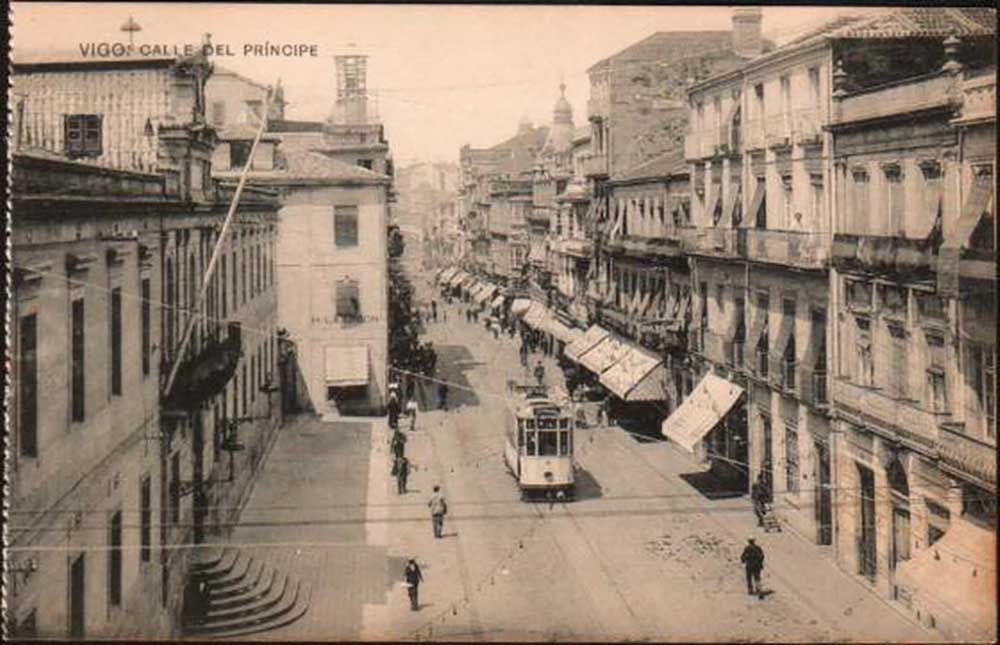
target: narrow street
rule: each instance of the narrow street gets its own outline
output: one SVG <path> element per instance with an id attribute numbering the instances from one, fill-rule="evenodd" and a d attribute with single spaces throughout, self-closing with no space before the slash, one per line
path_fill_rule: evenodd
<path id="1" fill-rule="evenodd" d="M 507 379 L 523 377 L 514 338 L 495 339 L 479 324 L 466 323 L 458 306 L 443 307 L 448 319 L 426 325 L 439 356 L 438 376 L 451 384 L 448 410 L 437 409 L 436 386 L 420 388 L 421 411 L 405 448 L 414 466 L 407 495 L 397 496 L 390 470 L 387 429 L 383 418 L 338 424 L 306 419 L 282 431 L 233 540 L 279 543 L 264 555 L 310 583 L 312 594 L 310 612 L 298 623 L 258 636 L 266 639 L 311 638 L 382 640 L 715 640 L 736 636 L 753 640 L 930 640 L 930 636 L 835 567 L 829 554 L 792 533 L 757 534 L 746 498 L 708 500 L 679 476 L 701 470 L 679 451 L 663 442 L 638 442 L 616 427 L 581 430 L 577 437 L 578 501 L 555 505 L 523 503 L 502 459 L 502 429 L 508 417 Z M 763 585 L 770 593 L 763 599 L 747 595 L 738 553 L 752 531 L 767 554 Z M 419 612 L 410 611 L 401 579 L 406 559 L 416 557 L 424 573 Z M 450 504 L 443 539 L 433 539 L 427 501 L 434 484 L 440 484 Z M 560 372 L 551 359 L 545 369 L 550 383 Z M 295 509 L 281 510 L 281 500 L 296 500 Z"/>

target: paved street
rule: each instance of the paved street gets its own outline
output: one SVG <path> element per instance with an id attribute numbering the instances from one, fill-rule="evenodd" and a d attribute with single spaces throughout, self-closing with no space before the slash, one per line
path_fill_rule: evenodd
<path id="1" fill-rule="evenodd" d="M 524 504 L 501 459 L 502 429 L 507 412 L 505 380 L 522 375 L 514 339 L 494 340 L 481 325 L 468 324 L 453 306 L 446 323 L 428 324 L 428 337 L 439 351 L 439 375 L 452 383 L 448 411 L 438 410 L 431 389 L 422 388 L 417 430 L 409 434 L 407 452 L 415 466 L 408 495 L 398 496 L 391 476 L 386 427 L 382 418 L 342 424 L 303 418 L 283 431 L 271 453 L 233 541 L 278 543 L 262 556 L 312 585 L 311 611 L 297 624 L 259 636 L 264 639 L 689 640 L 741 639 L 760 640 L 929 640 L 926 634 L 834 566 L 828 554 L 791 533 L 758 534 L 767 558 L 763 584 L 771 593 L 763 600 L 747 595 L 738 556 L 754 521 L 746 498 L 709 501 L 679 476 L 700 469 L 666 442 L 638 442 L 616 427 L 581 431 L 577 442 L 581 487 L 578 501 L 567 505 Z M 426 501 L 435 482 L 441 484 L 450 504 L 443 540 L 433 539 Z M 419 612 L 410 611 L 400 576 L 407 557 L 416 557 L 424 572 Z M 546 378 L 557 379 L 558 369 L 550 360 Z"/>

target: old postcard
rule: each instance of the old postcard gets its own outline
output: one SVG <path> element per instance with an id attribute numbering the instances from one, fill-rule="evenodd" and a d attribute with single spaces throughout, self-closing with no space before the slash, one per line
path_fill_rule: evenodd
<path id="1" fill-rule="evenodd" d="M 996 617 L 996 11 L 986 7 L 520 6 L 101 3 L 13 3 L 9 87 L 8 389 L 3 624 L 11 639 L 348 641 L 993 642 Z"/>

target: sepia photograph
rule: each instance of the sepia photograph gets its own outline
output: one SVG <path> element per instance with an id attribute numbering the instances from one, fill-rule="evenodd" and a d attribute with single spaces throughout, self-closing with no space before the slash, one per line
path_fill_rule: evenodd
<path id="1" fill-rule="evenodd" d="M 997 12 L 991 2 L 959 6 L 408 4 L 15 2 L 8 8 L 5 456 L 2 626 L 5 640 L 361 642 L 793 642 L 984 643 L 997 641 L 997 331 L 996 130 Z"/>

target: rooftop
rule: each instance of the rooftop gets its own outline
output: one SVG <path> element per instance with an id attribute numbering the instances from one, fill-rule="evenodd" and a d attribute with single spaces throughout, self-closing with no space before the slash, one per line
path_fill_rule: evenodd
<path id="1" fill-rule="evenodd" d="M 673 150 L 642 163 L 626 171 L 619 177 L 614 177 L 615 180 L 624 181 L 640 179 L 650 179 L 681 175 L 685 175 L 689 172 L 683 150 Z"/>
<path id="2" fill-rule="evenodd" d="M 674 50 L 683 55 L 686 48 L 692 45 L 709 45 L 708 49 L 716 49 L 731 48 L 731 32 L 727 30 L 716 30 L 714 31 L 664 31 L 656 32 L 645 38 L 595 63 L 586 71 L 589 73 L 607 66 L 613 61 L 644 60 L 667 58 Z"/>
<path id="3" fill-rule="evenodd" d="M 289 150 L 280 150 L 284 163 L 282 168 L 273 170 L 254 170 L 250 175 L 252 183 L 311 183 L 324 184 L 328 183 L 375 184 L 390 183 L 388 176 L 357 166 L 331 158 L 318 152 L 291 149 Z M 239 176 L 239 171 L 221 171 L 213 174 L 219 177 Z"/>

